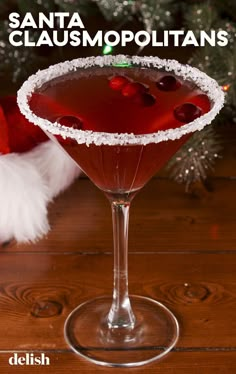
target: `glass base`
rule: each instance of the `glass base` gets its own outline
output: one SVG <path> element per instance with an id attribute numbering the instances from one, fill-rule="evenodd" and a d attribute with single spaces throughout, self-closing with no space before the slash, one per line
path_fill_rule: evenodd
<path id="1" fill-rule="evenodd" d="M 143 365 L 159 359 L 168 353 L 175 345 L 178 339 L 179 333 L 179 325 L 174 315 L 162 304 L 150 298 L 139 296 L 130 296 L 131 305 L 137 321 L 133 327 L 120 328 L 109 328 L 107 322 L 107 318 L 113 298 L 105 296 L 90 300 L 82 304 L 72 311 L 66 320 L 65 329 L 65 339 L 74 352 L 94 363 L 105 366 L 120 367 L 133 367 Z"/>

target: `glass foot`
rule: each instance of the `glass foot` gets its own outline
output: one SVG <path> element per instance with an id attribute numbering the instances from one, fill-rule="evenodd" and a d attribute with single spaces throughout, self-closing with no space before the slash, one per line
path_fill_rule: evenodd
<path id="1" fill-rule="evenodd" d="M 66 320 L 65 329 L 65 337 L 67 342 L 74 352 L 94 363 L 105 366 L 120 367 L 133 367 L 143 365 L 159 359 L 168 353 L 175 345 L 178 339 L 179 333 L 179 325 L 174 315 L 162 304 L 150 298 L 139 296 L 130 296 L 131 305 L 137 321 L 133 327 L 120 328 L 109 328 L 107 322 L 107 316 L 111 307 L 112 297 L 101 297 L 85 302 L 72 311 Z"/>

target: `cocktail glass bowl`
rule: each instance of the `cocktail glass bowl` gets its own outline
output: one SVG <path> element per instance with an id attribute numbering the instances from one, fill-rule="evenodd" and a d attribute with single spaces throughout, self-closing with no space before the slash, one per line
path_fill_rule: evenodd
<path id="1" fill-rule="evenodd" d="M 161 358 L 175 346 L 179 336 L 179 325 L 173 313 L 161 303 L 146 296 L 130 296 L 128 292 L 128 228 L 130 204 L 136 194 L 149 180 L 171 157 L 194 132 L 202 129 L 213 120 L 223 105 L 224 95 L 217 83 L 200 71 L 172 60 L 162 60 L 156 57 L 131 57 L 121 55 L 78 59 L 53 66 L 30 77 L 18 92 L 18 103 L 23 114 L 32 122 L 39 126 L 70 155 L 90 178 L 105 194 L 110 202 L 112 210 L 114 245 L 114 283 L 113 294 L 84 302 L 71 312 L 65 324 L 65 338 L 73 351 L 90 361 L 104 366 L 123 367 L 139 366 Z M 208 100 L 210 104 L 208 109 L 201 108 L 201 114 L 186 123 L 176 120 L 176 106 L 180 98 L 193 104 L 191 90 L 204 101 Z M 111 79 L 119 77 L 115 82 L 126 78 L 126 83 L 141 90 L 138 95 L 124 98 L 126 91 L 111 84 Z M 170 95 L 157 84 L 165 75 L 172 76 L 169 80 Z M 185 96 L 177 91 L 180 80 L 188 92 Z M 166 109 L 162 113 L 158 100 L 160 95 L 160 102 Z M 177 83 L 173 88 L 170 83 L 175 79 Z M 109 122 L 108 118 L 113 118 L 114 126 Z"/>

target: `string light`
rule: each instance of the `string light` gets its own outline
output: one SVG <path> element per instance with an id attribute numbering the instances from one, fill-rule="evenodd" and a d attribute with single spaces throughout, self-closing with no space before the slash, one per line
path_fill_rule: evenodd
<path id="1" fill-rule="evenodd" d="M 223 84 L 222 89 L 224 92 L 228 92 L 228 91 L 230 87 L 230 86 L 228 83 L 227 85 L 224 85 Z"/>
<path id="2" fill-rule="evenodd" d="M 119 67 L 124 67 L 122 68 L 127 67 L 131 67 L 132 65 L 132 64 L 125 62 L 121 63 L 123 62 L 115 64 L 112 66 Z"/>
<path id="3" fill-rule="evenodd" d="M 103 55 L 105 55 L 112 54 L 113 50 L 114 49 L 110 46 L 109 45 L 105 45 L 103 48 L 103 52 L 102 50 Z"/>

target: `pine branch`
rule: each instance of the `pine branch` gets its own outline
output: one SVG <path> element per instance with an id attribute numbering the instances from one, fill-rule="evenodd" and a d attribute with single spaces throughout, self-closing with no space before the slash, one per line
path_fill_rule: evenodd
<path id="1" fill-rule="evenodd" d="M 173 20 L 172 13 L 174 0 L 144 0 L 142 1 L 137 1 L 136 7 L 139 11 L 141 15 L 141 20 L 144 24 L 147 31 L 150 32 L 156 29 L 164 28 L 172 24 Z"/>
<path id="2" fill-rule="evenodd" d="M 227 99 L 226 104 L 236 108 L 236 45 L 235 41 L 236 29 L 236 24 L 226 19 L 222 19 L 221 15 L 217 9 L 214 1 L 210 1 L 206 4 L 195 4 L 187 8 L 189 9 L 185 16 L 185 26 L 189 29 L 193 29 L 196 34 L 201 30 L 204 30 L 208 31 L 212 29 L 216 30 L 216 32 L 223 29 L 227 31 L 229 35 L 229 41 L 228 48 L 217 46 L 212 47 L 207 44 L 204 48 L 198 49 L 193 55 L 189 61 L 190 64 L 197 67 L 202 70 L 207 74 L 217 80 L 220 85 L 222 85 L 227 93 Z"/>
<path id="3" fill-rule="evenodd" d="M 215 162 L 220 156 L 220 153 L 222 149 L 221 141 L 219 137 L 215 132 L 212 126 L 206 126 L 205 129 L 200 132 L 196 132 L 192 137 L 171 160 L 166 168 L 170 171 L 170 175 L 176 182 L 185 184 L 187 191 L 191 183 L 192 184 L 198 181 L 202 181 L 206 178 L 209 171 L 213 171 Z"/>
<path id="4" fill-rule="evenodd" d="M 218 18 L 219 16 L 217 11 L 216 8 L 209 5 L 209 2 L 201 4 L 199 4 L 189 5 L 184 13 L 184 22 L 185 28 L 193 31 L 194 32 L 196 36 L 199 36 L 201 30 L 209 31 L 212 27 Z"/>
<path id="5" fill-rule="evenodd" d="M 116 20 L 120 20 L 121 18 L 128 17 L 132 16 L 135 12 L 135 0 L 120 1 L 114 0 L 92 0 L 96 3 L 100 10 L 103 15 L 107 21 Z"/>
<path id="6" fill-rule="evenodd" d="M 63 11 L 69 12 L 71 13 L 75 12 L 79 12 L 81 15 L 86 16 L 92 12 L 94 11 L 93 2 L 93 0 L 54 0 L 55 4 L 58 5 L 62 12 Z M 46 2 L 47 2 L 47 0 L 43 0 Z"/>

